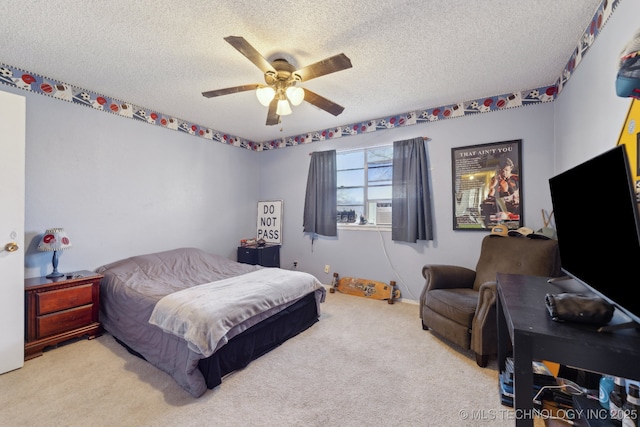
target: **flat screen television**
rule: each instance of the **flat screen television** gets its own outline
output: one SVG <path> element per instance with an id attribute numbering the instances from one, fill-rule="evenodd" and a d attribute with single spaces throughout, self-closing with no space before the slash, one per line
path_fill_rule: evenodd
<path id="1" fill-rule="evenodd" d="M 626 150 L 623 144 L 618 146 L 549 179 L 550 189 L 562 269 L 564 273 L 578 281 L 628 315 L 632 320 L 640 325 L 640 300 L 637 296 L 640 279 L 638 264 L 640 260 L 640 224 L 637 201 Z"/>

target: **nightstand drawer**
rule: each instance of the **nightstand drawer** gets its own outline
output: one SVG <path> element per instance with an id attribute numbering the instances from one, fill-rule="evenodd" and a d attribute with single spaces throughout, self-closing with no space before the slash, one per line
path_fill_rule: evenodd
<path id="1" fill-rule="evenodd" d="M 93 304 L 89 304 L 87 305 L 66 310 L 55 313 L 37 317 L 36 321 L 39 338 L 70 330 L 92 323 L 92 314 Z"/>
<path id="2" fill-rule="evenodd" d="M 38 294 L 36 295 L 37 307 L 37 315 L 42 315 L 83 305 L 92 303 L 92 283 L 75 287 L 56 290 Z"/>

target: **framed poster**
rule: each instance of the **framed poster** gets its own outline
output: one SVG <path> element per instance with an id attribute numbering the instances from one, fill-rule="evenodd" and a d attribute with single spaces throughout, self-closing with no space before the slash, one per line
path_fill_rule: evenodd
<path id="1" fill-rule="evenodd" d="M 521 140 L 512 140 L 471 146 L 452 148 L 453 196 L 453 230 L 490 230 L 493 226 L 501 224 L 510 229 L 516 229 L 523 226 L 523 210 Z"/>
<path id="2" fill-rule="evenodd" d="M 262 239 L 269 244 L 276 244 L 280 245 L 282 242 L 282 215 L 283 211 L 282 204 L 282 200 L 278 200 L 274 201 L 258 201 L 257 224 L 256 240 Z"/>

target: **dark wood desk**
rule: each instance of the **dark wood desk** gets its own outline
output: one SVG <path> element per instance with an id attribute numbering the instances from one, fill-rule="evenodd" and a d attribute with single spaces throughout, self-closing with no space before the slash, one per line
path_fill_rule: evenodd
<path id="1" fill-rule="evenodd" d="M 576 283 L 548 283 L 546 278 L 498 273 L 497 278 L 498 364 L 500 372 L 504 370 L 510 339 L 513 347 L 514 375 L 514 407 L 517 426 L 532 426 L 534 417 L 532 360 L 546 360 L 581 369 L 608 374 L 634 380 L 640 380 L 640 331 L 633 329 L 624 329 L 611 332 L 598 332 L 596 326 L 576 323 L 560 323 L 552 320 L 545 305 L 545 294 L 550 293 L 558 293 L 566 291 L 576 291 L 576 285 L 583 292 L 587 292 L 586 288 Z M 617 309 L 610 325 L 629 321 Z"/>

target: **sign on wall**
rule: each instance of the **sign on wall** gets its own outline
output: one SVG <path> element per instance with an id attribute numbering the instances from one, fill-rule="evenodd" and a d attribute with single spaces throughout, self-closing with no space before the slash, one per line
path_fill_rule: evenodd
<path id="1" fill-rule="evenodd" d="M 257 239 L 263 239 L 266 243 L 273 244 L 282 244 L 282 200 L 275 201 L 262 201 L 258 202 L 257 229 Z"/>
<path id="2" fill-rule="evenodd" d="M 617 145 L 625 145 L 636 190 L 636 197 L 639 204 L 640 202 L 640 125 L 640 100 L 633 99 L 630 104 L 626 119 L 620 134 Z"/>

